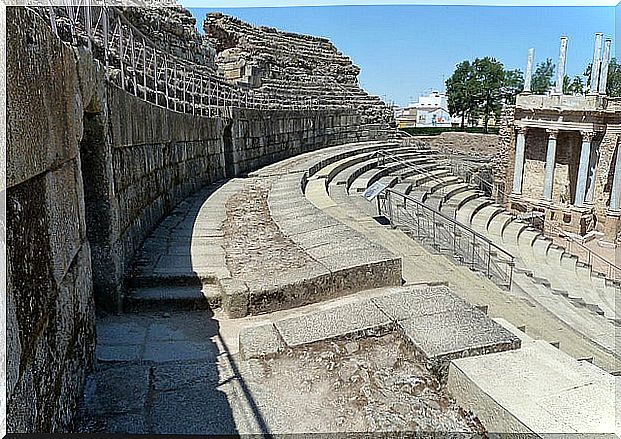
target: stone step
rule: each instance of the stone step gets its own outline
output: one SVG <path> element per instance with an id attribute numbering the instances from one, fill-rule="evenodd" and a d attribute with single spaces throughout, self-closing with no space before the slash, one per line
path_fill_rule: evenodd
<path id="1" fill-rule="evenodd" d="M 258 326 L 243 329 L 240 335 L 240 350 L 244 359 L 257 358 L 280 353 L 287 347 L 291 348 L 337 338 L 376 335 L 393 330 L 399 331 L 412 349 L 412 355 L 425 360 L 429 368 L 436 373 L 441 380 L 445 380 L 450 359 L 520 348 L 520 340 L 491 319 L 483 312 L 460 298 L 447 287 L 427 287 L 405 286 L 373 291 L 371 295 L 361 292 L 365 297 L 352 298 L 346 302 L 340 301 L 330 302 L 318 309 Z"/>
<path id="2" fill-rule="evenodd" d="M 447 387 L 451 394 L 463 408 L 477 413 L 489 432 L 511 431 L 517 434 L 551 436 L 566 434 L 577 435 L 609 434 L 620 433 L 615 421 L 618 417 L 617 409 L 611 396 L 615 391 L 616 383 L 615 377 L 587 362 L 575 360 L 558 349 L 543 341 L 522 338 L 522 345 L 520 349 L 476 357 L 457 359 L 451 362 Z"/>
<path id="3" fill-rule="evenodd" d="M 129 312 L 195 310 L 221 307 L 221 291 L 219 286 L 214 284 L 200 286 L 167 286 L 140 288 L 130 290 L 124 301 L 124 311 Z"/>
<path id="4" fill-rule="evenodd" d="M 516 272 L 514 278 L 522 292 L 526 294 L 569 326 L 597 344 L 608 352 L 615 353 L 615 343 L 618 337 L 615 334 L 614 327 L 604 317 L 596 315 L 579 303 L 573 302 L 568 298 L 559 295 L 551 294 L 549 288 L 544 285 L 535 283 L 526 275 Z"/>

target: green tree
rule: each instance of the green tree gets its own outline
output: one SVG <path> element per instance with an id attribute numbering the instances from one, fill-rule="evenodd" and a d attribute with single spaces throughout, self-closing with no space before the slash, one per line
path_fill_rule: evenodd
<path id="1" fill-rule="evenodd" d="M 606 92 L 608 96 L 613 97 L 621 97 L 621 64 L 618 63 L 616 58 L 612 58 L 609 63 L 607 79 L 607 83 Z M 590 62 L 583 75 L 586 79 L 586 85 L 585 89 L 588 91 L 590 89 L 591 77 L 592 64 Z"/>
<path id="2" fill-rule="evenodd" d="M 476 92 L 476 80 L 473 65 L 468 61 L 464 61 L 457 65 L 453 74 L 445 81 L 449 111 L 452 114 L 461 116 L 461 127 L 464 128 L 466 117 L 470 117 L 472 112 L 476 106 L 475 96 Z"/>
<path id="3" fill-rule="evenodd" d="M 554 75 L 555 66 L 550 58 L 548 58 L 543 62 L 537 64 L 535 71 L 532 77 L 532 92 L 536 94 L 545 94 L 551 88 L 553 84 L 552 79 Z"/>
<path id="4" fill-rule="evenodd" d="M 563 83 L 563 94 L 572 94 L 574 93 L 581 94 L 584 92 L 584 84 L 582 78 L 579 76 L 574 76 L 573 80 L 569 76 L 565 75 Z"/>
<path id="5" fill-rule="evenodd" d="M 484 131 L 487 132 L 489 120 L 492 116 L 497 117 L 500 113 L 502 106 L 502 90 L 505 80 L 505 73 L 503 64 L 491 57 L 486 57 L 481 59 L 477 58 L 473 64 L 477 86 L 477 91 L 475 101 L 477 103 L 483 117 Z"/>
<path id="6" fill-rule="evenodd" d="M 514 70 L 506 70 L 504 73 L 504 80 L 503 85 L 501 91 L 503 103 L 508 104 L 515 104 L 515 100 L 517 95 L 523 91 L 524 87 L 524 81 L 523 72 L 518 69 Z"/>
<path id="7" fill-rule="evenodd" d="M 608 96 L 615 97 L 621 97 L 621 64 L 618 64 L 616 58 L 612 58 L 609 64 L 607 79 L 607 84 L 606 91 Z"/>

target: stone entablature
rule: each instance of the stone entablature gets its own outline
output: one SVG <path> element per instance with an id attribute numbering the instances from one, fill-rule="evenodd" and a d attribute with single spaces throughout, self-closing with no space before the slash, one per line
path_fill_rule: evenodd
<path id="1" fill-rule="evenodd" d="M 536 95 L 528 93 L 524 93 L 517 96 L 516 101 L 516 108 L 522 110 L 531 110 L 572 111 L 606 111 L 609 99 L 605 96 L 595 95 L 561 95 L 557 94 L 545 95 Z"/>

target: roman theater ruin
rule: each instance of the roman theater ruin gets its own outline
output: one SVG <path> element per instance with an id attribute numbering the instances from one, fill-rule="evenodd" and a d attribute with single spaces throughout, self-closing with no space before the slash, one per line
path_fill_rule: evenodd
<path id="1" fill-rule="evenodd" d="M 525 89 L 502 113 L 500 134 L 443 133 L 437 136 L 411 136 L 395 128 L 392 109 L 359 86 L 359 68 L 327 39 L 253 25 L 220 13 L 208 13 L 200 34 L 189 11 L 172 3 L 164 7 L 106 7 L 87 4 L 76 6 L 7 7 L 7 431 L 154 434 L 432 433 L 471 436 L 511 432 L 542 437 L 552 433 L 620 435 L 618 326 L 621 270 L 614 261 L 621 213 L 621 99 L 605 95 L 611 40 L 596 34 L 591 86 L 584 95 L 564 95 L 562 88 L 541 96 L 530 91 L 533 51 L 529 53 Z M 568 39 L 561 38 L 559 77 L 563 78 Z"/>

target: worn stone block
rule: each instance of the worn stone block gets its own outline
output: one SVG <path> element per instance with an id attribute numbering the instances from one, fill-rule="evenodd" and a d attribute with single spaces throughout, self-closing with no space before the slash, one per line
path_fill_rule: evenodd
<path id="1" fill-rule="evenodd" d="M 450 311 L 419 316 L 398 322 L 398 326 L 406 339 L 412 346 L 416 355 L 427 362 L 429 367 L 437 373 L 441 379 L 446 379 L 448 371 L 448 363 L 453 359 L 519 348 L 521 344 L 520 339 L 481 312 L 470 306 L 465 305 Z"/>
<path id="2" fill-rule="evenodd" d="M 222 307 L 230 318 L 240 318 L 246 316 L 249 311 L 249 302 L 250 298 L 249 289 L 245 282 L 235 279 L 223 279 L 219 282 L 222 288 Z"/>
<path id="3" fill-rule="evenodd" d="M 244 328 L 240 333 L 239 338 L 240 357 L 245 360 L 252 358 L 258 358 L 278 353 L 283 348 L 283 344 L 277 331 L 273 324 L 269 323 L 264 325 Z"/>

